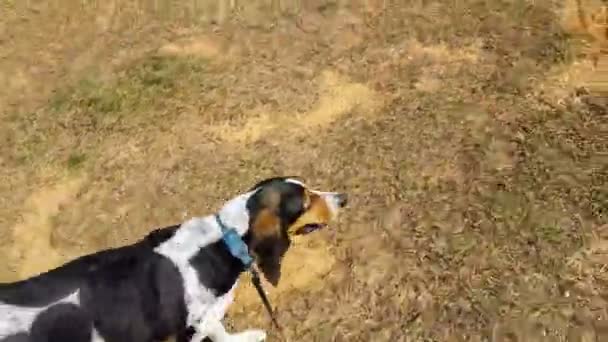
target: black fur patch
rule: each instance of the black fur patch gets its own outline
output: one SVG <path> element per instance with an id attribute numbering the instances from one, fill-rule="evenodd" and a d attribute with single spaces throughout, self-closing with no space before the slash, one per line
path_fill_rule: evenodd
<path id="1" fill-rule="evenodd" d="M 12 305 L 36 307 L 47 305 L 79 290 L 80 305 L 64 304 L 53 305 L 35 320 L 30 336 L 35 341 L 78 341 L 85 334 L 79 329 L 89 325 L 72 323 L 85 319 L 94 322 L 98 333 L 107 341 L 152 341 L 161 340 L 184 329 L 187 316 L 181 275 L 170 260 L 154 252 L 154 248 L 171 237 L 179 226 L 173 226 L 154 231 L 142 240 L 132 245 L 104 251 L 82 257 L 44 274 L 20 282 L 0 285 L 0 301 Z M 70 338 L 50 338 L 54 336 L 69 336 Z M 21 338 L 14 335 L 11 339 Z M 41 339 L 45 336 L 49 339 Z"/>
<path id="2" fill-rule="evenodd" d="M 130 270 L 134 265 L 128 264 L 141 259 L 145 255 L 149 255 L 154 248 L 171 237 L 179 226 L 171 226 L 166 228 L 154 230 L 144 240 L 132 245 L 107 250 L 83 256 L 54 269 L 29 279 L 12 283 L 0 283 L 0 301 L 7 304 L 28 307 L 37 307 L 44 306 L 57 301 L 74 292 L 83 285 L 83 281 L 91 276 L 99 276 L 100 272 L 109 271 L 112 278 L 115 271 Z"/>
<path id="3" fill-rule="evenodd" d="M 72 304 L 58 304 L 52 306 L 37 316 L 32 325 L 29 335 L 29 341 L 34 342 L 59 341 L 90 342 L 93 330 L 92 318 L 83 310 L 79 306 Z"/>
<path id="4" fill-rule="evenodd" d="M 196 269 L 199 281 L 207 288 L 211 289 L 216 296 L 222 296 L 232 288 L 240 274 L 244 271 L 244 267 L 241 261 L 231 255 L 228 249 L 221 240 L 200 249 L 198 253 L 190 260 L 190 264 Z"/>

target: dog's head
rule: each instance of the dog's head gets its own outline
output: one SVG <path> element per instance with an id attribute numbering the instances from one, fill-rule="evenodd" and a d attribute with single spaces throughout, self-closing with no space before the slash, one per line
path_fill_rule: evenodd
<path id="1" fill-rule="evenodd" d="M 253 193 L 247 202 L 247 209 L 249 213 L 249 231 L 246 238 L 249 247 L 266 279 L 274 286 L 278 284 L 281 274 L 281 260 L 291 244 L 290 236 L 308 234 L 326 226 L 333 219 L 337 216 L 340 209 L 347 205 L 347 194 L 332 192 L 323 192 L 310 189 L 295 177 L 279 177 L 265 180 L 255 185 L 252 189 Z"/>

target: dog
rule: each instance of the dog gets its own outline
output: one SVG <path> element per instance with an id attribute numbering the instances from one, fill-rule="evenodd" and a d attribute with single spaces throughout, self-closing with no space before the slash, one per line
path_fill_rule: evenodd
<path id="1" fill-rule="evenodd" d="M 325 226 L 347 205 L 347 194 L 309 189 L 298 177 L 275 177 L 261 181 L 246 192 L 226 202 L 215 215 L 192 218 L 181 224 L 156 229 L 136 243 L 83 256 L 45 273 L 17 282 L 0 284 L 0 342 L 128 342 L 144 342 L 163 341 L 173 336 L 179 342 L 209 340 L 216 342 L 257 342 L 267 339 L 264 330 L 248 330 L 237 333 L 228 333 L 221 322 L 227 309 L 232 302 L 239 275 L 247 269 L 240 260 L 233 255 L 223 239 L 225 226 L 235 230 L 266 280 L 276 287 L 281 277 L 281 260 L 289 248 L 292 235 L 309 234 Z"/>

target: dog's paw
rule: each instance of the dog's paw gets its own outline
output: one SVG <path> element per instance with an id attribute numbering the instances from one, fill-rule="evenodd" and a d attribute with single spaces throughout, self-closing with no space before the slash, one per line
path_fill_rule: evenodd
<path id="1" fill-rule="evenodd" d="M 234 339 L 235 342 L 261 342 L 265 341 L 267 336 L 265 332 L 262 330 L 247 330 L 240 333 L 233 335 Z"/>

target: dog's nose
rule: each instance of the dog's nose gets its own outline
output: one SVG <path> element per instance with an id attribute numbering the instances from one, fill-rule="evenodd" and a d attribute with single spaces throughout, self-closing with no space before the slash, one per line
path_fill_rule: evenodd
<path id="1" fill-rule="evenodd" d="M 337 202 L 339 207 L 341 208 L 345 207 L 348 203 L 348 195 L 344 193 L 341 193 L 336 195 Z"/>

